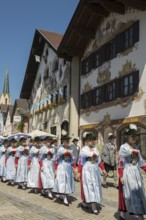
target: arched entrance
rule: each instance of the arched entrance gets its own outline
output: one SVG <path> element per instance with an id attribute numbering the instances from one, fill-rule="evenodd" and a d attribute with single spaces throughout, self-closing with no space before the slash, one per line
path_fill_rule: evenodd
<path id="1" fill-rule="evenodd" d="M 139 123 L 136 124 L 138 128 L 140 131 L 140 136 L 137 144 L 138 144 L 139 147 L 142 155 L 145 160 L 146 158 L 146 126 L 143 125 Z M 126 136 L 124 135 L 125 129 L 129 127 L 129 124 L 125 124 L 125 125 L 120 126 L 118 130 L 117 131 L 118 148 L 120 148 L 121 144 L 125 143 L 126 141 Z"/>
<path id="2" fill-rule="evenodd" d="M 69 122 L 66 120 L 62 122 L 61 127 L 61 135 L 63 130 L 64 131 L 65 131 L 67 135 L 69 132 Z"/>

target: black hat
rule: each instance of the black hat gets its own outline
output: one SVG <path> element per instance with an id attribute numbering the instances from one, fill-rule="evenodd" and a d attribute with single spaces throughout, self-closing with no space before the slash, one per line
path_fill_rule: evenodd
<path id="1" fill-rule="evenodd" d="M 135 124 L 131 124 L 128 126 L 130 127 L 125 130 L 125 135 L 132 135 L 139 136 L 140 135 L 140 131 L 139 130 Z"/>
<path id="2" fill-rule="evenodd" d="M 94 140 L 95 139 L 95 135 L 91 132 L 84 132 L 83 136 L 84 140 Z"/>
<path id="3" fill-rule="evenodd" d="M 53 137 L 51 136 L 43 135 L 39 137 L 41 141 L 42 140 L 53 140 Z"/>
<path id="4" fill-rule="evenodd" d="M 62 136 L 61 138 L 62 142 L 64 140 L 70 140 L 72 138 L 70 136 L 66 135 L 64 136 Z"/>
<path id="5" fill-rule="evenodd" d="M 37 135 L 34 139 L 34 141 L 40 141 L 40 137 L 38 136 Z"/>
<path id="6" fill-rule="evenodd" d="M 78 142 L 80 140 L 76 138 L 75 137 L 72 141 L 74 144 L 74 142 Z"/>

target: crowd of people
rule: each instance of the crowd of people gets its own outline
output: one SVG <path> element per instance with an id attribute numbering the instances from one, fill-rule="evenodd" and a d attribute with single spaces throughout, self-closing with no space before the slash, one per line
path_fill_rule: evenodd
<path id="1" fill-rule="evenodd" d="M 102 187 L 108 188 L 107 181 L 108 173 L 112 170 L 116 189 L 117 188 L 119 191 L 119 209 L 120 215 L 119 219 L 126 219 L 125 214 L 128 213 L 142 220 L 146 212 L 146 199 L 143 178 L 140 171 L 141 167 L 146 173 L 146 164 L 141 155 L 137 143 L 139 132 L 136 125 L 131 124 L 125 133 L 127 140 L 120 148 L 120 150 L 117 155 L 117 149 L 115 143 L 116 138 L 114 134 L 110 133 L 108 136 L 108 142 L 102 148 L 102 154 L 100 155 L 96 145 L 97 137 L 91 132 L 84 132 L 83 137 L 84 146 L 80 149 L 78 145 L 78 139 L 74 138 L 71 146 L 70 143 L 71 138 L 67 135 L 62 136 L 61 141 L 62 145 L 58 146 L 58 141 L 51 136 L 37 136 L 33 139 L 26 135 L 14 135 L 9 138 L 5 138 L 1 144 L 0 151 L 0 177 L 1 181 L 13 186 L 15 185 L 19 188 L 25 189 L 27 188 L 31 189 L 34 193 L 40 193 L 45 196 L 47 195 L 49 199 L 53 200 L 55 195 L 57 195 L 67 207 L 69 204 L 68 195 L 75 191 L 75 180 L 80 181 L 81 189 L 81 193 L 82 207 L 86 209 L 91 207 L 94 214 L 98 214 L 102 204 Z M 103 174 L 103 184 L 101 180 L 101 174 Z"/>

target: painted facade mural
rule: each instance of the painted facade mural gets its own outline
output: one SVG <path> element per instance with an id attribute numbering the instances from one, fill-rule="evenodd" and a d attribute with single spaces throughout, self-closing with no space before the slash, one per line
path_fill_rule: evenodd
<path id="1" fill-rule="evenodd" d="M 48 44 L 46 43 L 43 54 L 42 58 L 39 65 L 38 71 L 31 95 L 31 114 L 30 119 L 31 123 L 30 130 L 39 129 L 47 131 L 51 133 L 54 127 L 56 127 L 56 134 L 61 135 L 61 130 L 60 125 L 65 120 L 69 121 L 69 109 L 68 105 L 70 77 L 70 63 L 61 58 L 59 58 L 54 50 L 50 48 Z"/>
<path id="2" fill-rule="evenodd" d="M 91 41 L 86 50 L 82 59 L 83 61 L 87 59 L 91 54 L 96 53 L 103 45 L 116 38 L 117 35 L 126 30 L 138 20 L 139 20 L 139 40 L 135 44 L 114 56 L 109 60 L 108 60 L 101 65 L 93 69 L 87 73 L 81 75 L 81 94 L 83 94 L 86 90 L 87 85 L 91 85 L 92 89 L 105 85 L 117 79 L 122 78 L 125 87 L 124 88 L 126 92 L 126 79 L 130 90 L 130 81 L 131 79 L 130 74 L 138 71 L 139 77 L 138 89 L 134 94 L 121 97 L 113 100 L 109 102 L 102 102 L 102 104 L 95 105 L 88 108 L 81 109 L 80 122 L 81 133 L 83 132 L 86 126 L 93 125 L 94 128 L 97 123 L 97 130 L 101 130 L 99 128 L 103 127 L 102 133 L 103 139 L 107 140 L 106 139 L 104 123 L 112 124 L 112 131 L 115 131 L 125 124 L 126 125 L 132 121 L 136 123 L 140 123 L 139 125 L 146 133 L 146 123 L 144 119 L 146 118 L 146 89 L 145 85 L 146 79 L 146 60 L 145 56 L 146 46 L 145 42 L 146 32 L 144 24 L 145 24 L 146 18 L 145 12 L 141 12 L 136 10 L 128 10 L 126 15 L 112 14 L 102 22 L 99 30 L 97 31 L 95 39 Z M 125 118 L 130 120 L 124 121 L 120 121 Z M 118 144 L 122 143 L 120 138 L 119 138 Z M 132 81 L 134 83 L 137 81 L 133 78 Z M 122 85 L 120 83 L 120 90 Z M 144 140 L 140 142 L 146 142 Z"/>

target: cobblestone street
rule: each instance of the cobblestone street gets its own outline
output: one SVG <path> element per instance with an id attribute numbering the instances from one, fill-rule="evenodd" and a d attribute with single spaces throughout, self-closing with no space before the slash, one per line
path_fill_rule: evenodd
<path id="1" fill-rule="evenodd" d="M 103 207 L 98 216 L 91 214 L 90 210 L 86 211 L 81 209 L 80 204 L 81 200 L 80 199 L 80 187 L 79 183 L 76 183 L 76 191 L 70 198 L 71 203 L 69 207 L 64 206 L 57 198 L 52 201 L 37 194 L 30 193 L 29 190 L 24 191 L 19 189 L 16 187 L 8 186 L 4 183 L 0 183 L 0 220 L 18 220 L 16 219 L 27 220 L 32 219 L 39 220 L 58 220 L 65 219 L 74 220 L 93 219 L 91 220 L 98 219 L 103 220 L 107 219 L 111 220 L 118 219 L 117 205 L 118 191 L 110 185 L 108 189 L 103 189 Z M 130 218 L 128 215 L 127 220 L 134 220 L 134 217 Z M 145 178 L 144 176 L 146 186 L 146 175 Z M 113 180 L 109 179 L 111 182 Z"/>

